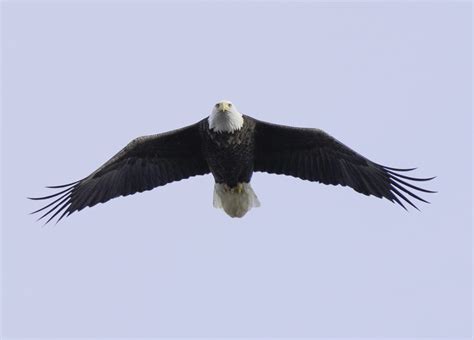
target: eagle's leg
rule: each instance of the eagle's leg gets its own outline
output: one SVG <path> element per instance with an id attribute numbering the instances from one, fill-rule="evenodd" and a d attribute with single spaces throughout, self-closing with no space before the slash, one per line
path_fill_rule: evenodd
<path id="1" fill-rule="evenodd" d="M 243 183 L 238 183 L 238 184 L 230 190 L 234 193 L 236 193 L 241 194 L 243 191 Z"/>
<path id="2" fill-rule="evenodd" d="M 236 186 L 232 187 L 226 184 L 224 184 L 224 190 L 227 192 L 235 193 L 240 194 L 244 191 L 244 187 L 243 183 L 238 183 Z"/>

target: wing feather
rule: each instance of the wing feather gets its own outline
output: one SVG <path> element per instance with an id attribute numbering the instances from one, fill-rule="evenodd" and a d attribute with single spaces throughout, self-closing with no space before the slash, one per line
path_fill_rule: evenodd
<path id="1" fill-rule="evenodd" d="M 416 205 L 406 196 L 422 202 L 430 203 L 416 194 L 412 190 L 428 193 L 434 193 L 434 191 L 424 189 L 407 182 L 409 181 L 422 182 L 431 180 L 436 177 L 420 178 L 403 175 L 399 172 L 410 172 L 417 168 L 394 168 L 381 165 L 371 161 L 348 147 L 320 129 L 298 128 L 264 122 L 248 117 L 255 121 L 255 150 L 254 171 L 288 175 L 311 181 L 315 181 L 325 184 L 348 186 L 365 195 L 371 195 L 381 198 L 385 198 L 407 209 L 402 202 L 405 202 L 417 209 Z"/>
<path id="2" fill-rule="evenodd" d="M 160 134 L 136 138 L 98 169 L 82 180 L 62 185 L 47 187 L 53 189 L 64 189 L 53 194 L 41 197 L 29 197 L 33 200 L 46 200 L 53 199 L 53 201 L 32 213 L 38 213 L 48 209 L 39 219 L 49 217 L 46 223 L 50 222 L 53 218 L 59 215 L 58 221 L 76 211 L 102 203 L 119 196 L 124 196 L 153 189 L 153 188 L 194 176 L 208 174 L 210 170 L 202 154 L 201 139 L 201 130 L 204 120 L 184 128 Z"/>

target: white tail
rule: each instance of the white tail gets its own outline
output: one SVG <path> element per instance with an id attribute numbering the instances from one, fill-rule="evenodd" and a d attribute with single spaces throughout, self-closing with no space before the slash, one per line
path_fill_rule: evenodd
<path id="1" fill-rule="evenodd" d="M 249 183 L 240 183 L 236 188 L 230 188 L 225 184 L 215 183 L 213 199 L 213 206 L 216 208 L 222 208 L 230 217 L 242 217 L 253 207 L 259 207 L 260 203 L 257 197 Z"/>

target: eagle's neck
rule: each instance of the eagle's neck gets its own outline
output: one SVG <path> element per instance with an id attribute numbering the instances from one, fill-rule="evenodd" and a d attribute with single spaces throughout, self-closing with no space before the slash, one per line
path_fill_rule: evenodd
<path id="1" fill-rule="evenodd" d="M 244 121 L 242 114 L 235 110 L 229 112 L 223 113 L 225 112 L 214 112 L 209 116 L 208 121 L 209 125 L 209 129 L 218 132 L 226 132 L 231 133 L 242 128 Z"/>

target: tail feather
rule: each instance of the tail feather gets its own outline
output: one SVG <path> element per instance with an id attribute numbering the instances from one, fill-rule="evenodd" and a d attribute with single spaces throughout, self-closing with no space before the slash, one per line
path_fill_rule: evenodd
<path id="1" fill-rule="evenodd" d="M 226 184 L 215 183 L 213 201 L 213 206 L 216 208 L 222 208 L 230 217 L 242 217 L 250 210 L 254 207 L 259 207 L 260 203 L 255 193 L 249 183 L 242 183 L 242 189 L 239 193 L 237 190 L 230 189 Z"/>

